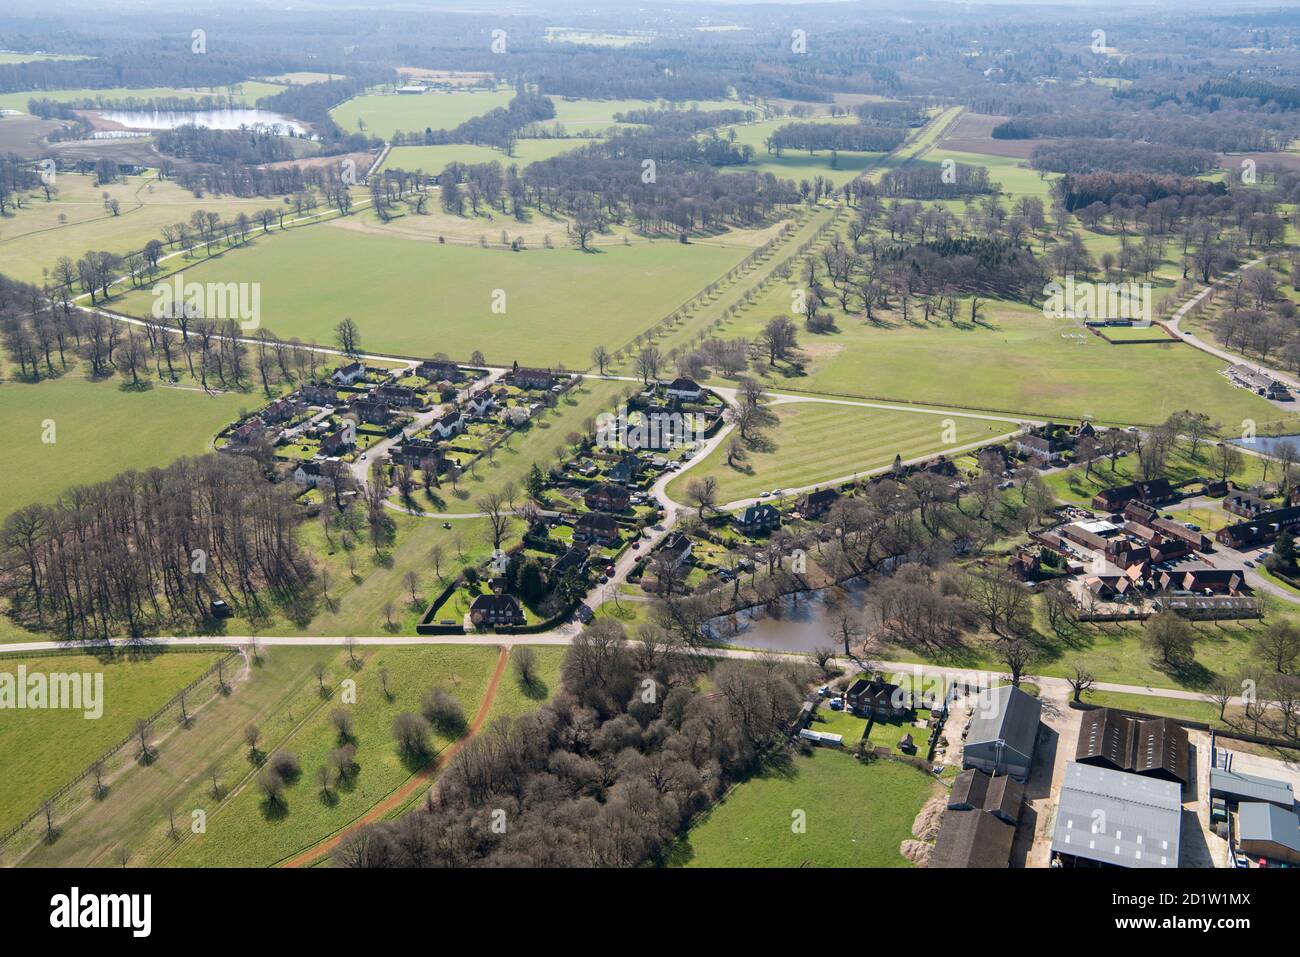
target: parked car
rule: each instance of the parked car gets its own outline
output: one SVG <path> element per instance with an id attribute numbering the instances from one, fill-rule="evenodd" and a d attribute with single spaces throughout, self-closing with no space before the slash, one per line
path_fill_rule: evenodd
<path id="1" fill-rule="evenodd" d="M 831 699 L 829 706 L 833 711 L 841 711 L 844 707 L 844 701 L 840 698 L 836 697 Z"/>
<path id="2" fill-rule="evenodd" d="M 1249 568 L 1253 568 L 1256 567 L 1254 562 L 1250 560 L 1245 560 L 1244 565 Z"/>

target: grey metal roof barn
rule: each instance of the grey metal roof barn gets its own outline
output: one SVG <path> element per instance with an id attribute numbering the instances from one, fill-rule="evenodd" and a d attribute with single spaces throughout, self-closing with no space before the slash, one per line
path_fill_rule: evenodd
<path id="1" fill-rule="evenodd" d="M 1211 768 L 1210 775 L 1210 793 L 1212 797 L 1221 796 L 1236 802 L 1248 801 L 1275 804 L 1286 809 L 1291 809 L 1295 802 L 1292 786 L 1288 783 L 1234 771 Z"/>
<path id="2" fill-rule="evenodd" d="M 1041 712 L 1041 701 L 1011 685 L 981 691 L 972 705 L 972 719 L 966 738 L 963 754 L 963 768 L 975 768 L 990 774 L 1008 774 L 1022 779 L 1027 777 L 1032 763 Z"/>
<path id="3" fill-rule="evenodd" d="M 1273 843 L 1300 856 L 1300 829 L 1295 812 L 1282 809 L 1273 804 L 1259 803 L 1244 803 L 1239 806 L 1238 837 L 1243 844 L 1256 842 Z"/>
<path id="4" fill-rule="evenodd" d="M 1115 770 L 1072 762 L 1067 765 L 1061 789 L 1051 850 L 1070 862 L 1091 865 L 1146 868 L 1174 868 L 1178 867 L 1182 809 L 1179 784 Z"/>

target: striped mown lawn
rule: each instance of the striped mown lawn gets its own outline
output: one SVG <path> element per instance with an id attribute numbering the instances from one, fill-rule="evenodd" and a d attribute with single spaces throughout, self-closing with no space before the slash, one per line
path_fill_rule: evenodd
<path id="1" fill-rule="evenodd" d="M 766 447 L 750 450 L 745 472 L 727 465 L 725 443 L 706 460 L 669 485 L 669 494 L 678 502 L 686 502 L 689 482 L 712 475 L 719 483 L 718 501 L 722 503 L 755 496 L 773 488 L 790 489 L 888 466 L 898 454 L 905 460 L 958 447 L 1015 431 L 1014 424 L 996 420 L 815 402 L 796 402 L 772 407 L 780 422 L 766 433 Z"/>

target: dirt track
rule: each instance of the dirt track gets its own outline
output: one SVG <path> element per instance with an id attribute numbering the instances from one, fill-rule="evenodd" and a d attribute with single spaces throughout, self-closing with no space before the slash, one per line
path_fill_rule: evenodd
<path id="1" fill-rule="evenodd" d="M 359 827 L 381 820 L 389 813 L 402 807 L 429 785 L 466 742 L 479 732 L 489 714 L 508 660 L 509 648 L 502 647 L 497 662 L 482 701 L 466 734 L 441 752 L 435 762 L 413 776 L 350 825 L 320 843 L 281 862 L 279 866 L 291 868 L 309 866 L 329 854 L 347 834 Z"/>

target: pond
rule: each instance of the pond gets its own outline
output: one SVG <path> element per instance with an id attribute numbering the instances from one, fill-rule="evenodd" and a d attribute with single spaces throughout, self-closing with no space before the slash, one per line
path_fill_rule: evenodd
<path id="1" fill-rule="evenodd" d="M 719 642 L 744 647 L 775 651 L 806 653 L 821 647 L 833 646 L 842 653 L 842 643 L 836 637 L 835 611 L 828 602 L 826 592 L 822 590 L 783 599 L 774 613 L 761 608 L 745 610 L 734 615 L 715 618 L 709 624 L 709 635 Z M 862 615 L 866 585 L 859 581 L 853 581 L 834 591 L 843 596 L 855 613 Z"/>
<path id="2" fill-rule="evenodd" d="M 1292 434 L 1277 436 L 1256 436 L 1253 440 L 1239 439 L 1230 439 L 1229 443 L 1257 452 L 1272 456 L 1276 455 L 1279 447 L 1285 443 L 1290 443 L 1300 450 L 1300 434 Z"/>
<path id="3" fill-rule="evenodd" d="M 215 130 L 236 130 L 243 127 L 273 129 L 278 127 L 281 132 L 302 135 L 308 131 L 305 126 L 280 114 L 266 110 L 242 108 L 200 111 L 135 111 L 107 110 L 97 111 L 101 118 L 129 130 L 168 130 L 187 125 L 200 126 Z"/>

